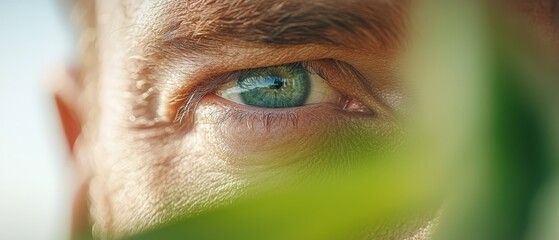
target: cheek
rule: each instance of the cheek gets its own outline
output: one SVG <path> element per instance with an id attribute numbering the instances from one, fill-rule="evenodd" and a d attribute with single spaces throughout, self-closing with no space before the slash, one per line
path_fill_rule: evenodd
<path id="1" fill-rule="evenodd" d="M 96 176 L 92 184 L 92 208 L 97 228 L 103 232 L 118 235 L 128 235 L 166 222 L 177 217 L 187 216 L 200 210 L 220 203 L 234 196 L 234 189 L 241 188 L 244 182 L 233 174 L 225 163 L 215 156 L 195 134 L 179 136 L 179 132 L 169 135 L 161 134 L 153 137 L 145 138 L 146 133 L 139 131 L 112 126 L 104 127 L 111 137 L 105 135 L 99 141 L 99 153 L 96 157 Z"/>

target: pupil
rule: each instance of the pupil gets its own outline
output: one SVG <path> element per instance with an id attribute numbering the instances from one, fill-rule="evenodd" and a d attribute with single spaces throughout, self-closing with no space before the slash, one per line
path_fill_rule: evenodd
<path id="1" fill-rule="evenodd" d="M 277 90 L 283 88 L 284 84 L 285 84 L 284 81 L 278 78 L 275 78 L 274 81 L 274 83 L 269 86 L 270 89 Z"/>

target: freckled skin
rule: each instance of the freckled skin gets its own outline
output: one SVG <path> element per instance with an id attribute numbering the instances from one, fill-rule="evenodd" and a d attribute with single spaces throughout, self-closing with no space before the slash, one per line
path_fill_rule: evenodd
<path id="1" fill-rule="evenodd" d="M 96 3 L 99 17 L 97 29 L 99 59 L 97 101 L 99 112 L 88 124 L 94 127 L 84 144 L 94 168 L 94 176 L 91 182 L 91 212 L 94 222 L 94 231 L 97 236 L 107 238 L 125 236 L 149 229 L 179 216 L 187 216 L 216 205 L 226 203 L 251 187 L 253 176 L 268 175 L 272 177 L 291 176 L 298 173 L 313 172 L 320 161 L 336 159 L 340 162 L 331 165 L 334 170 L 352 161 L 348 156 L 375 147 L 375 141 L 369 141 L 366 146 L 354 139 L 360 135 L 380 138 L 398 133 L 397 123 L 390 114 L 390 110 L 402 109 L 394 103 L 400 102 L 404 94 L 394 79 L 399 49 L 396 44 L 383 48 L 352 49 L 312 44 L 279 47 L 245 42 L 235 42 L 221 47 L 219 55 L 197 55 L 193 57 L 186 53 L 164 52 L 175 57 L 148 63 L 144 50 L 137 39 L 155 30 L 147 27 L 149 22 L 157 22 L 164 13 L 164 2 L 181 5 L 179 0 L 152 1 L 132 7 L 138 15 L 128 16 L 118 1 L 101 0 Z M 337 80 L 331 83 L 332 87 L 343 94 L 359 100 L 359 105 L 368 106 L 375 113 L 369 116 L 345 112 L 332 106 L 318 106 L 268 112 L 236 107 L 215 95 L 208 94 L 197 101 L 191 117 L 180 123 L 172 121 L 178 109 L 187 100 L 176 96 L 185 91 L 182 84 L 185 80 L 208 79 L 217 73 L 317 59 L 337 59 L 355 67 L 367 81 L 347 84 L 355 79 L 335 73 L 330 74 Z M 425 239 L 428 234 L 414 236 L 428 220 L 402 225 L 402 229 L 377 229 L 369 236 L 382 236 L 386 239 Z M 369 1 L 356 1 L 356 9 Z M 172 84 L 161 84 L 163 80 Z"/>

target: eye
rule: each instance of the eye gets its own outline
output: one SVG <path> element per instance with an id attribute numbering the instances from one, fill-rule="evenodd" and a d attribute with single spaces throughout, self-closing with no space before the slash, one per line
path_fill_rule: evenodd
<path id="1" fill-rule="evenodd" d="M 289 64 L 245 70 L 238 73 L 229 82 L 222 85 L 216 92 L 217 95 L 223 98 L 236 103 L 261 108 L 284 108 L 297 107 L 311 104 L 326 103 L 337 104 L 340 100 L 341 95 L 330 86 L 325 79 L 310 71 L 301 63 L 292 63 Z"/>
<path id="2" fill-rule="evenodd" d="M 332 59 L 319 59 L 271 66 L 229 71 L 206 79 L 192 92 L 199 94 L 180 98 L 185 100 L 184 113 L 188 114 L 184 125 L 186 130 L 201 134 L 200 140 L 212 147 L 220 157 L 241 168 L 248 166 L 264 166 L 268 169 L 281 169 L 289 164 L 308 160 L 314 162 L 310 156 L 323 156 L 324 149 L 334 149 L 341 140 L 355 132 L 367 136 L 376 136 L 390 130 L 389 123 L 370 108 L 375 104 L 366 105 L 361 101 L 375 101 L 374 96 L 366 95 L 366 86 L 363 82 L 368 80 L 349 64 Z M 347 142 L 354 143 L 355 138 L 349 138 Z M 197 101 L 197 96 L 203 96 Z"/>

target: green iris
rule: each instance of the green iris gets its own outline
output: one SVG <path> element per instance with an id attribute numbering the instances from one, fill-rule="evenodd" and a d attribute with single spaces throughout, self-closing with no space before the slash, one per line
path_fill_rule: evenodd
<path id="1" fill-rule="evenodd" d="M 300 64 L 289 64 L 277 66 L 260 68 L 248 70 L 240 75 L 237 81 L 237 85 L 241 89 L 240 96 L 244 104 L 264 108 L 282 108 L 302 106 L 306 103 L 311 88 L 309 72 Z"/>

